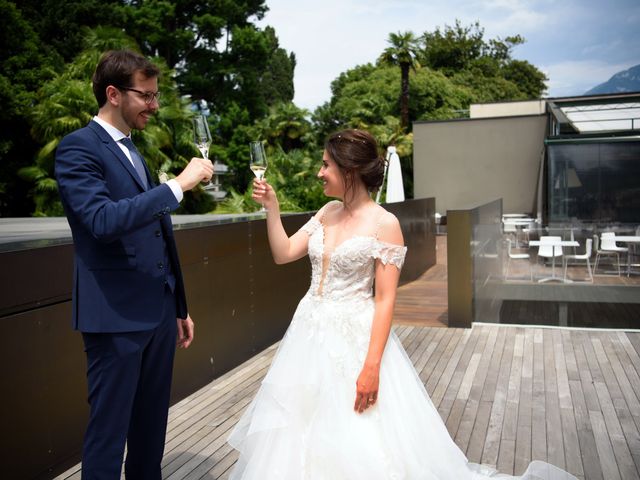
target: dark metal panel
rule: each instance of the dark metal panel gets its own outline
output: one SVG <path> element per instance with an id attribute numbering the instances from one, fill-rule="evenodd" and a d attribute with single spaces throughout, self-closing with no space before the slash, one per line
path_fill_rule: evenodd
<path id="1" fill-rule="evenodd" d="M 3 386 L 0 422 L 6 435 L 10 435 L 10 441 L 6 442 L 1 451 L 4 478 L 34 478 L 40 475 L 50 478 L 55 466 L 66 465 L 68 461 L 76 463 L 88 414 L 85 374 L 86 363 L 80 334 L 70 328 L 70 301 L 0 318 L 0 329 L 11 334 L 1 351 L 0 358 L 3 366 L 0 381 Z"/>
<path id="2" fill-rule="evenodd" d="M 473 320 L 473 268 L 471 252 L 472 218 L 471 210 L 447 210 L 447 264 L 448 286 L 448 327 L 470 328 Z"/>
<path id="3" fill-rule="evenodd" d="M 2 253 L 0 257 L 2 284 L 0 290 L 0 316 L 39 307 L 43 305 L 69 300 L 71 296 L 73 264 L 73 245 L 68 244 L 49 247 Z"/>
<path id="4" fill-rule="evenodd" d="M 384 206 L 387 210 L 396 215 L 400 223 L 407 249 L 407 253 L 400 280 L 401 285 L 419 278 L 425 271 L 436 263 L 435 216 L 435 198 L 426 198 L 424 199 L 407 200 L 403 202 L 386 204 Z"/>

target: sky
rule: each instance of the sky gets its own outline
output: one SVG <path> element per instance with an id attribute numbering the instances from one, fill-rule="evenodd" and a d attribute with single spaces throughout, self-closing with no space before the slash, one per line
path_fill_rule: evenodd
<path id="1" fill-rule="evenodd" d="M 296 55 L 295 86 L 295 104 L 311 111 L 331 98 L 330 83 L 342 72 L 359 65 L 374 62 L 386 47 L 389 33 L 411 31 L 418 36 L 427 31 L 454 25 L 458 18 L 464 27 L 479 21 L 485 33 L 484 40 L 520 34 L 527 42 L 514 48 L 512 58 L 531 62 L 549 77 L 547 97 L 581 95 L 591 88 L 606 81 L 616 73 L 640 63 L 640 0 L 266 0 L 269 11 L 257 25 L 274 27 L 282 47 Z"/>

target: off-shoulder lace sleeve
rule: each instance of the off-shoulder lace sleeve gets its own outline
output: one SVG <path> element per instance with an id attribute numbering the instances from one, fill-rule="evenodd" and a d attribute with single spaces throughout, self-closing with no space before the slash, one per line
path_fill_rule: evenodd
<path id="1" fill-rule="evenodd" d="M 310 237 L 317 229 L 317 228 L 321 227 L 321 223 L 317 220 L 315 216 L 314 216 L 310 218 L 310 220 L 306 223 L 298 230 L 306 232 Z"/>
<path id="2" fill-rule="evenodd" d="M 404 263 L 407 247 L 384 242 L 377 240 L 373 249 L 372 257 L 379 259 L 385 264 L 392 264 L 401 270 Z"/>

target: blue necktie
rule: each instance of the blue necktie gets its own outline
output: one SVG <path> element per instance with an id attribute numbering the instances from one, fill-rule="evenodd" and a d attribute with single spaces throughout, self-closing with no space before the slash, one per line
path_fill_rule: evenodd
<path id="1" fill-rule="evenodd" d="M 148 185 L 145 168 L 144 167 L 142 158 L 132 141 L 128 136 L 120 140 L 128 149 L 130 153 L 134 167 L 137 173 L 144 186 L 145 190 L 148 189 Z"/>

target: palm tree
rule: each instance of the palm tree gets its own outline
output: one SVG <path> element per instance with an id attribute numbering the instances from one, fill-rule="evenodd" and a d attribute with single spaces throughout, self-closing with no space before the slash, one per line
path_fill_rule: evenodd
<path id="1" fill-rule="evenodd" d="M 418 52 L 417 40 L 412 32 L 408 31 L 403 33 L 391 33 L 387 41 L 391 45 L 384 50 L 378 60 L 380 63 L 399 66 L 401 71 L 401 91 L 400 98 L 401 124 L 402 128 L 407 128 L 409 121 L 409 70 L 418 68 L 419 64 L 416 59 Z"/>

